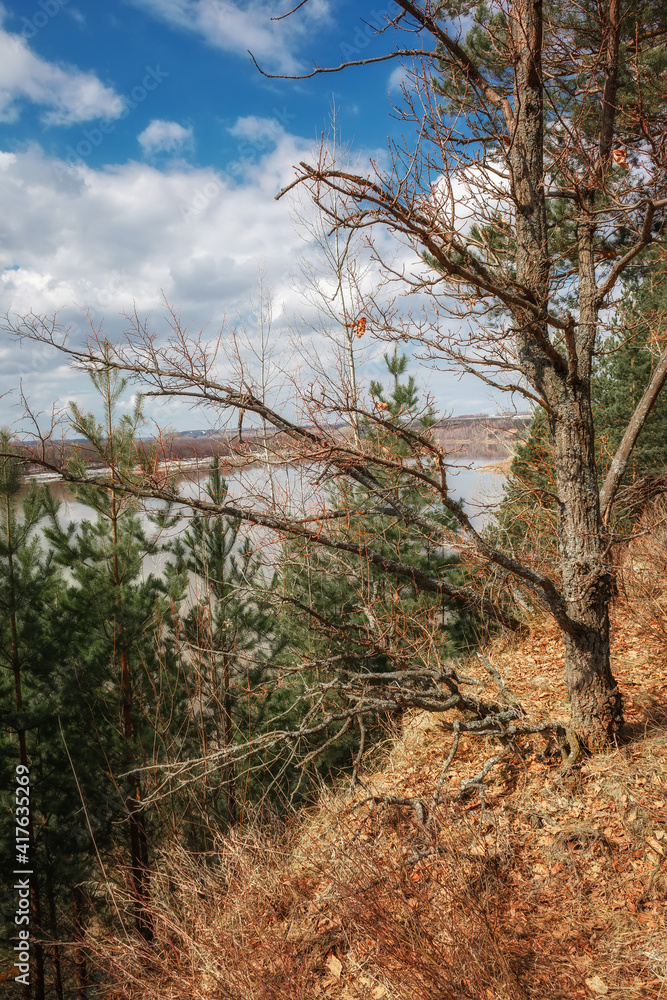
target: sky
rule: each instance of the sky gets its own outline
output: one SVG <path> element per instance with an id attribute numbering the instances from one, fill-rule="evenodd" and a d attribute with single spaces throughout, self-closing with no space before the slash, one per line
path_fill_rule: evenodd
<path id="1" fill-rule="evenodd" d="M 164 302 L 179 310 L 185 324 L 209 337 L 241 327 L 248 351 L 257 353 L 256 305 L 260 278 L 272 299 L 273 358 L 284 372 L 304 343 L 312 356 L 327 359 L 320 322 L 298 291 L 299 260 L 311 253 L 306 232 L 294 223 L 294 203 L 273 197 L 294 175 L 293 166 L 304 158 L 312 160 L 323 133 L 330 132 L 333 106 L 340 138 L 358 165 L 387 157 L 387 143 L 405 127 L 392 112 L 392 102 L 400 102 L 401 66 L 392 61 L 299 81 L 266 78 L 252 63 L 248 49 L 267 73 L 301 74 L 316 64 L 333 65 L 387 51 L 387 39 L 375 37 L 373 26 L 383 23 L 386 7 L 335 0 L 312 0 L 289 18 L 271 21 L 292 7 L 272 0 L 104 0 L 6 0 L 0 4 L 0 314 L 53 316 L 80 340 L 90 321 L 112 339 L 128 327 L 123 314 L 134 310 L 162 336 L 168 330 Z M 35 412 L 63 411 L 73 399 L 85 410 L 95 409 L 95 398 L 84 374 L 72 372 L 53 349 L 18 342 L 0 331 L 0 424 L 18 430 L 25 426 L 19 384 Z M 417 377 L 432 390 L 443 413 L 497 412 L 498 406 L 480 382 L 427 371 Z M 172 400 L 148 411 L 151 418 L 180 430 L 205 426 L 210 419 Z M 383 347 L 369 337 L 359 360 L 363 379 L 381 375 Z M 131 406 L 131 386 L 124 404 Z"/>

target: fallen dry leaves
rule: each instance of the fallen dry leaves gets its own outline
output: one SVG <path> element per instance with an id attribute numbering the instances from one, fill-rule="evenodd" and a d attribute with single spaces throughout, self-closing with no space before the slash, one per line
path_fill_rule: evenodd
<path id="1" fill-rule="evenodd" d="M 462 734 L 457 754 L 443 780 L 440 804 L 430 808 L 453 737 L 437 716 L 422 712 L 404 716 L 402 733 L 368 759 L 353 798 L 346 788 L 323 790 L 320 802 L 280 846 L 227 841 L 219 856 L 232 856 L 224 878 L 210 876 L 211 914 L 204 921 L 194 907 L 192 939 L 181 933 L 178 968 L 166 957 L 160 993 L 141 992 L 142 1000 L 188 996 L 196 1000 L 319 1000 L 593 1000 L 650 1000 L 667 995 L 667 716 L 666 649 L 643 633 L 626 609 L 619 608 L 613 624 L 613 670 L 624 694 L 629 738 L 624 746 L 588 759 L 566 774 L 554 739 L 539 735 L 522 738 L 521 752 L 500 762 L 486 778 L 483 794 L 460 795 L 461 782 L 471 778 L 499 748 L 492 740 Z M 558 630 L 547 622 L 535 622 L 530 633 L 518 642 L 495 641 L 485 651 L 532 721 L 568 719 Z M 163 918 L 171 936 L 191 898 L 185 894 Z M 422 808 L 383 804 L 382 795 L 415 800 Z M 164 880 L 178 885 L 171 857 L 165 860 Z M 483 679 L 478 663 L 464 669 Z M 484 696 L 493 694 L 492 683 L 485 680 Z M 177 979 L 185 967 L 190 979 Z"/>
<path id="2" fill-rule="evenodd" d="M 446 795 L 427 830 L 413 810 L 370 803 L 353 808 L 341 800 L 329 802 L 325 815 L 351 850 L 365 852 L 381 872 L 403 868 L 403 885 L 415 894 L 402 907 L 431 927 L 441 927 L 441 945 L 447 950 L 443 911 L 451 902 L 442 888 L 443 872 L 476 886 L 476 901 L 484 900 L 509 963 L 530 963 L 530 973 L 518 976 L 516 995 L 539 999 L 573 997 L 650 998 L 667 991 L 667 697 L 665 648 L 649 641 L 621 608 L 613 622 L 613 670 L 624 692 L 630 740 L 626 746 L 588 760 L 573 774 L 563 775 L 560 756 L 551 740 L 539 736 L 524 739 L 524 755 L 501 765 L 488 776 L 483 802 L 477 795 L 462 800 L 457 797 L 460 782 L 474 775 L 493 751 L 490 744 L 464 735 L 446 780 Z M 487 653 L 533 722 L 548 718 L 567 722 L 563 656 L 558 630 L 548 622 L 539 622 L 523 640 L 511 644 L 497 639 Z M 411 797 L 428 804 L 452 739 L 433 714 L 419 713 L 405 718 L 402 737 L 388 752 L 383 769 L 364 775 L 364 795 Z M 400 969 L 389 970 L 374 949 L 359 950 L 352 939 L 342 983 L 355 996 L 371 996 L 360 970 L 380 966 L 388 981 L 386 997 L 403 997 Z M 325 850 L 331 834 L 320 816 L 321 828 L 306 831 L 309 845 Z M 502 997 L 503 989 L 483 987 L 469 996 Z"/>

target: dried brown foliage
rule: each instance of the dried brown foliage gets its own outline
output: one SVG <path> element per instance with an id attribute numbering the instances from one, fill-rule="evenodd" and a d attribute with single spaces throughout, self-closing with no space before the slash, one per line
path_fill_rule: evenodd
<path id="1" fill-rule="evenodd" d="M 324 790 L 318 807 L 281 828 L 238 831 L 217 844 L 217 855 L 203 859 L 170 844 L 157 861 L 152 885 L 156 942 L 153 950 L 138 950 L 135 938 L 98 931 L 87 939 L 93 962 L 109 984 L 107 999 L 310 1000 L 317 997 L 410 1000 L 416 998 L 560 1000 L 604 996 L 618 1000 L 658 997 L 667 987 L 667 750 L 665 648 L 646 640 L 641 627 L 620 607 L 613 624 L 613 665 L 627 690 L 637 692 L 627 705 L 630 739 L 626 745 L 582 762 L 566 773 L 552 736 L 523 736 L 517 753 L 507 754 L 479 785 L 464 787 L 496 749 L 474 734 L 463 732 L 434 807 L 433 796 L 453 739 L 429 712 L 412 713 L 380 762 L 367 759 L 355 792 Z M 567 716 L 558 628 L 536 621 L 531 634 L 511 645 L 499 639 L 486 651 L 521 700 L 531 722 Z M 115 893 L 118 906 L 132 907 Z"/>
<path id="2" fill-rule="evenodd" d="M 626 547 L 619 577 L 619 589 L 622 602 L 642 630 L 647 638 L 660 644 L 663 649 L 667 649 L 667 591 L 665 587 L 667 576 L 667 500 L 662 496 L 648 505 L 635 529 L 635 534 Z"/>

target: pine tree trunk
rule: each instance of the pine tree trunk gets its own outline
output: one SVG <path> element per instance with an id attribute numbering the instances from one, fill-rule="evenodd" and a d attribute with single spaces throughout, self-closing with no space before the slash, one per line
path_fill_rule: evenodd
<path id="1" fill-rule="evenodd" d="M 149 907 L 150 901 L 150 892 L 148 868 L 148 847 L 144 816 L 141 804 L 139 782 L 133 774 L 129 779 L 132 791 L 128 801 L 130 838 L 130 869 L 135 906 L 135 920 L 138 933 L 148 945 L 153 942 L 154 929 Z"/>
<path id="2" fill-rule="evenodd" d="M 75 935 L 77 943 L 74 947 L 74 962 L 76 989 L 76 1000 L 88 1000 L 87 984 L 87 964 L 85 951 L 82 943 L 84 935 L 83 922 L 84 897 L 81 888 L 77 887 L 74 891 L 72 904 L 74 921 Z"/>
<path id="3" fill-rule="evenodd" d="M 233 741 L 232 701 L 230 687 L 230 673 L 229 654 L 223 653 L 224 687 L 223 714 L 223 742 L 225 749 L 231 748 Z M 233 826 L 238 822 L 238 806 L 236 792 L 236 780 L 235 767 L 233 761 L 228 761 L 223 767 L 223 776 L 225 784 L 225 794 L 229 823 Z"/>
<path id="4" fill-rule="evenodd" d="M 133 773 L 129 777 L 130 793 L 128 799 L 130 854 L 130 873 L 135 904 L 135 921 L 138 933 L 146 943 L 151 944 L 154 935 L 152 921 L 149 908 L 150 896 L 148 869 L 148 849 L 145 822 L 141 805 L 141 790 L 139 778 Z M 121 648 L 120 654 L 124 736 L 129 751 L 133 737 L 132 714 L 132 698 L 129 660 L 126 649 Z"/>
<path id="5" fill-rule="evenodd" d="M 621 695 L 611 672 L 609 607 L 613 588 L 613 572 L 608 560 L 605 531 L 600 514 L 598 482 L 595 460 L 593 426 L 588 393 L 573 391 L 569 406 L 560 408 L 560 419 L 554 424 L 554 445 L 560 514 L 560 541 L 563 593 L 572 627 L 563 634 L 567 685 L 570 702 L 571 728 L 591 750 L 600 749 L 620 736 L 623 721 Z"/>
<path id="6" fill-rule="evenodd" d="M 596 283 L 593 244 L 595 231 L 594 192 L 583 202 L 577 235 L 579 255 L 579 319 L 575 336 L 574 327 L 564 335 L 567 356 L 553 346 L 548 321 L 550 294 L 550 261 L 544 185 L 544 113 L 542 60 L 543 25 L 541 0 L 514 0 L 510 23 L 515 53 L 514 133 L 509 156 L 516 207 L 516 278 L 527 289 L 535 309 L 514 311 L 516 350 L 525 376 L 546 404 L 553 438 L 560 520 L 561 579 L 568 620 L 563 636 L 572 729 L 590 749 L 599 749 L 617 737 L 622 727 L 622 702 L 610 668 L 609 645 L 609 609 L 613 579 L 606 557 L 606 534 L 601 520 L 590 396 L 591 367 L 597 331 Z"/>
<path id="7" fill-rule="evenodd" d="M 35 1000 L 45 1000 L 44 948 L 40 940 L 35 940 L 34 946 L 35 966 Z M 42 935 L 41 907 L 39 886 L 35 873 L 31 877 L 32 927 L 32 935 Z"/>
<path id="8" fill-rule="evenodd" d="M 56 1000 L 64 1000 L 60 954 L 60 948 L 57 915 L 53 888 L 50 878 L 47 883 L 47 895 L 50 926 L 50 932 L 52 940 L 51 950 L 54 976 L 54 989 Z"/>

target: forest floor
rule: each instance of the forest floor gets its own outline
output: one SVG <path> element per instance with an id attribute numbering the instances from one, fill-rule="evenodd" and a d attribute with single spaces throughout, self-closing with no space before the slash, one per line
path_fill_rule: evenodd
<path id="1" fill-rule="evenodd" d="M 522 738 L 521 751 L 500 762 L 485 778 L 483 793 L 460 794 L 461 781 L 473 777 L 500 748 L 493 740 L 462 735 L 456 756 L 444 775 L 439 806 L 429 808 L 454 738 L 433 714 L 419 713 L 405 716 L 401 733 L 371 756 L 353 795 L 347 786 L 323 792 L 319 804 L 271 842 L 250 834 L 234 836 L 223 847 L 224 881 L 213 871 L 193 895 L 187 860 L 170 851 L 164 872 L 163 947 L 134 966 L 141 997 L 312 1000 L 320 997 L 335 1000 L 460 1000 L 557 1000 L 598 997 L 620 1000 L 667 997 L 667 645 L 656 620 L 653 628 L 621 605 L 613 623 L 613 669 L 624 696 L 628 740 L 612 751 L 585 759 L 566 772 L 556 742 L 541 735 Z M 495 640 L 485 652 L 524 707 L 528 721 L 567 719 L 562 651 L 557 629 L 537 620 L 521 641 Z M 416 805 L 379 803 L 379 797 L 415 800 Z M 125 975 L 132 972 L 133 959 L 117 954 Z"/>
<path id="2" fill-rule="evenodd" d="M 366 884 L 342 876 L 337 867 L 313 891 L 308 910 L 318 915 L 315 927 L 339 926 L 336 945 L 325 960 L 319 989 L 326 995 L 345 997 L 589 997 L 667 997 L 667 662 L 664 645 L 650 641 L 619 611 L 614 624 L 613 671 L 624 693 L 628 742 L 612 752 L 587 759 L 572 773 L 564 773 L 558 748 L 540 736 L 524 739 L 524 756 L 511 758 L 486 777 L 484 795 L 456 796 L 461 781 L 473 777 L 499 748 L 472 737 L 463 738 L 445 780 L 448 793 L 430 825 L 411 808 L 368 804 L 338 815 L 342 803 L 331 801 L 330 814 L 347 853 L 368 854 Z M 531 724 L 546 719 L 568 721 L 562 652 L 558 631 L 542 621 L 519 643 L 496 642 L 486 652 L 521 703 Z M 402 736 L 388 753 L 383 770 L 365 776 L 358 801 L 370 794 L 430 801 L 452 741 L 434 716 L 422 713 L 405 720 Z M 350 938 L 345 926 L 346 898 L 352 890 L 351 916 L 368 932 L 366 942 L 358 932 Z M 322 818 L 308 834 L 311 867 L 317 844 L 328 839 Z M 387 872 L 384 882 L 370 883 Z"/>

